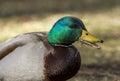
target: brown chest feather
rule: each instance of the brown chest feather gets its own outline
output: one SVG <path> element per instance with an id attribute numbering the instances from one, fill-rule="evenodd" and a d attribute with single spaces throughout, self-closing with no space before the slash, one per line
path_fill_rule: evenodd
<path id="1" fill-rule="evenodd" d="M 74 76 L 78 71 L 80 67 L 80 61 L 81 63 L 80 56 L 80 55 L 76 48 L 74 46 L 66 47 L 68 48 L 64 47 L 58 47 L 58 46 L 54 48 L 54 52 L 49 54 L 45 57 L 45 68 L 44 72 L 46 77 L 49 81 L 63 81 L 68 79 Z"/>

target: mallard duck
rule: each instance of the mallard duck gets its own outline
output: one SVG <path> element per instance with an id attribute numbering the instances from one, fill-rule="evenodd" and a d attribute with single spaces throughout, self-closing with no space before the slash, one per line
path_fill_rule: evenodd
<path id="1" fill-rule="evenodd" d="M 78 71 L 80 67 L 81 63 L 80 53 L 74 45 L 72 45 L 75 41 L 79 41 L 83 43 L 91 46 L 96 48 L 100 48 L 101 47 L 95 43 L 99 42 L 102 43 L 103 41 L 92 35 L 88 32 L 83 23 L 81 20 L 75 17 L 70 16 L 66 16 L 58 20 L 53 26 L 49 33 L 38 32 L 26 33 L 22 35 L 19 35 L 8 40 L 4 42 L 0 45 L 0 81 L 65 81 L 74 76 Z"/>

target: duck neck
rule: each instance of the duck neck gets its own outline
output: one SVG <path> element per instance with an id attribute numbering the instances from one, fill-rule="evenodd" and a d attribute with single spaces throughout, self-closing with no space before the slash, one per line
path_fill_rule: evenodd
<path id="1" fill-rule="evenodd" d="M 55 57 L 62 58 L 69 54 L 69 45 L 68 47 L 64 46 L 53 46 L 54 50 L 53 54 Z"/>

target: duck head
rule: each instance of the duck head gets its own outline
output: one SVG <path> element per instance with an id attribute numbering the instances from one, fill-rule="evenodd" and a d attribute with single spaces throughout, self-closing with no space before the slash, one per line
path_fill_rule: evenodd
<path id="1" fill-rule="evenodd" d="M 48 42 L 53 45 L 59 45 L 68 46 L 75 42 L 75 41 L 79 41 L 83 43 L 84 44 L 97 48 L 100 48 L 100 46 L 96 44 L 98 42 L 103 43 L 103 40 L 100 39 L 96 37 L 89 33 L 81 20 L 75 17 L 67 16 L 68 17 L 64 17 L 60 19 L 54 24 L 52 28 L 48 34 Z"/>

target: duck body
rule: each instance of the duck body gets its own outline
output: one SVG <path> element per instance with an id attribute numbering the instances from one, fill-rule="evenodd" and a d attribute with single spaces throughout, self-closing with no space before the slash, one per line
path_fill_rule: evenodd
<path id="1" fill-rule="evenodd" d="M 3 55 L 10 54 L 0 60 L 0 80 L 3 81 L 64 81 L 70 78 L 76 74 L 80 67 L 80 57 L 79 53 L 75 47 L 73 45 L 65 47 L 63 46 L 54 46 L 50 45 L 47 41 L 47 34 L 45 33 L 36 32 L 32 33 L 17 36 L 1 44 L 0 49 L 0 54 L 3 53 L 5 54 Z M 7 50 L 9 49 L 10 51 L 5 52 L 2 50 Z"/>

